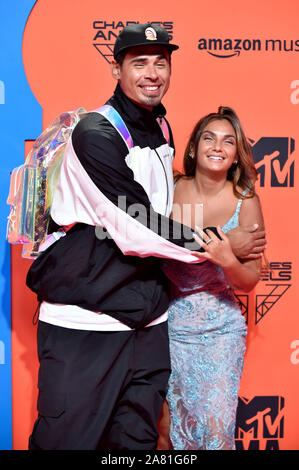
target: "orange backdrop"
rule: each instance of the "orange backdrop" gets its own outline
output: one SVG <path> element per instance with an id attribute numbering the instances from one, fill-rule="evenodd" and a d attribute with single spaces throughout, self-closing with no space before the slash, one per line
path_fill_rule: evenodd
<path id="1" fill-rule="evenodd" d="M 242 2 L 234 0 L 207 2 L 191 0 L 186 4 L 151 0 L 150 8 L 140 1 L 120 2 L 100 2 L 96 0 L 38 0 L 27 21 L 23 41 L 23 58 L 26 75 L 33 93 L 43 109 L 43 127 L 47 126 L 58 113 L 83 106 L 90 110 L 102 105 L 112 94 L 115 84 L 111 77 L 109 63 L 112 45 L 123 26 L 130 22 L 158 22 L 164 25 L 181 49 L 173 54 L 171 87 L 163 102 L 167 108 L 176 143 L 175 167 L 180 168 L 185 143 L 194 124 L 203 115 L 225 105 L 233 107 L 239 115 L 251 144 L 260 176 L 257 190 L 262 202 L 266 226 L 268 243 L 267 255 L 272 265 L 272 274 L 263 280 L 249 296 L 239 293 L 242 309 L 248 320 L 249 335 L 244 371 L 241 385 L 237 427 L 237 449 L 299 449 L 299 425 L 297 417 L 297 406 L 299 383 L 299 339 L 297 307 L 297 279 L 298 249 L 295 243 L 298 224 L 296 209 L 298 198 L 295 158 L 297 153 L 299 97 L 298 63 L 299 47 L 297 22 L 299 10 L 297 0 L 278 1 L 272 0 Z M 12 369 L 13 399 L 13 449 L 26 449 L 28 437 L 36 416 L 37 378 L 36 327 L 31 323 L 37 300 L 25 286 L 25 278 L 30 262 L 20 258 L 20 247 L 12 247 Z M 31 142 L 26 142 L 25 153 L 30 147 Z"/>

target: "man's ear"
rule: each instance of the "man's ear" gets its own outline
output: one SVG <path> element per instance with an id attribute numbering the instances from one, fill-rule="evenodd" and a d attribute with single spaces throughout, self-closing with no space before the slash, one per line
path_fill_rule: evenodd
<path id="1" fill-rule="evenodd" d="M 112 77 L 117 80 L 121 79 L 120 78 L 120 64 L 119 64 L 114 60 L 112 60 L 111 63 L 111 69 Z"/>

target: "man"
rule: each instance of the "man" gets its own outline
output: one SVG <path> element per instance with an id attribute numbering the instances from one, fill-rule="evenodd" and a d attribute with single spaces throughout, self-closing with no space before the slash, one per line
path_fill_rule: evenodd
<path id="1" fill-rule="evenodd" d="M 158 438 L 156 424 L 164 397 L 170 370 L 167 329 L 168 296 L 166 282 L 159 268 L 159 258 L 168 257 L 187 262 L 199 262 L 190 249 L 194 248 L 190 231 L 169 219 L 173 194 L 172 169 L 173 145 L 170 127 L 168 143 L 160 128 L 166 111 L 160 102 L 169 87 L 171 69 L 170 54 L 179 47 L 171 44 L 166 31 L 157 25 L 141 24 L 125 27 L 115 43 L 112 75 L 118 82 L 114 95 L 107 103 L 116 109 L 124 121 L 135 145 L 129 151 L 124 141 L 109 121 L 96 112 L 88 114 L 75 128 L 64 158 L 51 212 L 54 222 L 59 225 L 75 224 L 64 237 L 47 249 L 33 264 L 27 276 L 27 285 L 38 294 L 40 305 L 38 332 L 39 372 L 38 416 L 29 443 L 29 449 L 155 449 Z"/>

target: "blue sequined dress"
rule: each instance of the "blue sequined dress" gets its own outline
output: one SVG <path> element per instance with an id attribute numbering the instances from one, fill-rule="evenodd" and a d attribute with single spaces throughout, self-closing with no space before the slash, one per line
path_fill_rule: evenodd
<path id="1" fill-rule="evenodd" d="M 226 281 L 222 268 L 208 261 L 192 265 L 168 259 L 164 265 L 164 271 L 174 287 L 176 295 L 169 308 L 169 335 L 172 372 L 170 378 L 167 399 L 170 410 L 170 439 L 175 450 L 224 450 L 235 449 L 234 432 L 239 387 L 243 366 L 247 330 L 245 320 L 236 301 L 232 290 Z M 239 211 L 243 200 L 239 200 L 234 215 L 221 229 L 226 232 L 239 225 Z"/>

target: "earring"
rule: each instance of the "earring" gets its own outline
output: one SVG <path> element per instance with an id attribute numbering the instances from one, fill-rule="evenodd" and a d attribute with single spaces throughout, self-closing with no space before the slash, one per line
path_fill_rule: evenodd
<path id="1" fill-rule="evenodd" d="M 192 152 L 189 152 L 189 156 L 192 160 L 194 158 L 194 154 L 193 156 Z"/>

